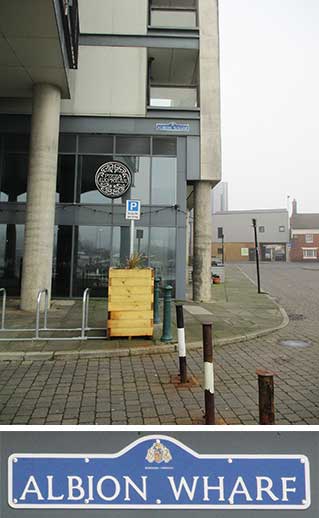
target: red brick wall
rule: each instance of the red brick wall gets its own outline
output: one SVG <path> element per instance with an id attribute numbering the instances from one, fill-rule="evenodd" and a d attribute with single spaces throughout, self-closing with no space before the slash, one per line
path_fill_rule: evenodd
<path id="1" fill-rule="evenodd" d="M 290 252 L 290 260 L 294 262 L 319 262 L 319 233 L 317 234 L 313 234 L 313 243 L 306 243 L 305 239 L 305 235 L 298 235 L 293 237 L 291 241 L 292 245 Z M 314 248 L 318 247 L 317 255 L 317 259 L 309 259 L 311 258 L 305 259 L 303 257 L 303 252 L 302 248 Z"/>

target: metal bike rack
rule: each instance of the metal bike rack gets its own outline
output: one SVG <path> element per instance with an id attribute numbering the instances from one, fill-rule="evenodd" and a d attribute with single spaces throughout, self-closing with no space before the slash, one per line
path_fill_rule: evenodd
<path id="1" fill-rule="evenodd" d="M 0 288 L 0 293 L 2 293 L 2 305 L 1 322 L 1 327 L 0 329 L 3 330 L 5 329 L 5 320 L 6 302 L 6 289 L 4 288 Z"/>
<path id="2" fill-rule="evenodd" d="M 30 337 L 13 337 L 0 338 L 0 341 L 35 341 L 39 340 L 48 341 L 63 341 L 86 340 L 99 340 L 105 337 L 91 337 L 87 335 L 87 332 L 92 331 L 106 331 L 105 328 L 93 328 L 88 327 L 89 315 L 90 288 L 85 289 L 82 300 L 82 314 L 81 327 L 75 328 L 52 328 L 48 327 L 48 318 L 49 300 L 48 289 L 43 289 L 39 290 L 37 298 L 35 328 L 17 328 L 9 329 L 4 327 L 6 306 L 6 292 L 5 288 L 0 288 L 0 293 L 3 293 L 0 333 L 4 331 L 7 333 L 30 333 L 35 332 L 35 335 Z M 40 331 L 47 332 L 55 332 L 61 331 L 71 332 L 80 331 L 80 335 L 73 337 L 60 337 L 56 336 L 50 337 L 40 336 Z M 43 295 L 45 296 L 43 327 L 40 326 L 40 312 Z"/>

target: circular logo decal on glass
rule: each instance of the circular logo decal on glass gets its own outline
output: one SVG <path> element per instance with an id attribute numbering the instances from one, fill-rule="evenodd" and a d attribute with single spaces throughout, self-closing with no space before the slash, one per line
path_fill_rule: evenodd
<path id="1" fill-rule="evenodd" d="M 95 183 L 97 188 L 102 195 L 109 198 L 119 198 L 125 194 L 131 186 L 132 182 L 132 176 L 131 172 L 125 164 L 117 161 L 110 161 L 100 166 L 95 175 Z"/>

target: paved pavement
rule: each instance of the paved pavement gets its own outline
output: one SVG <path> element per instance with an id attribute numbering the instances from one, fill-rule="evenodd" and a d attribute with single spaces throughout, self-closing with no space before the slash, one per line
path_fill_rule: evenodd
<path id="1" fill-rule="evenodd" d="M 59 359 L 48 361 L 0 361 L 0 424 L 203 424 L 203 391 L 201 387 L 177 388 L 169 380 L 177 371 L 177 353 L 170 353 L 121 356 L 93 359 L 78 357 L 71 360 Z M 318 324 L 319 296 L 316 289 L 319 278 L 319 269 L 302 265 L 262 264 L 262 287 L 271 292 L 286 309 L 292 318 L 288 326 L 272 334 L 252 340 L 217 347 L 215 352 L 216 392 L 216 404 L 219 421 L 229 424 L 258 424 L 256 368 L 274 369 L 277 373 L 275 381 L 276 415 L 278 424 L 319 424 L 318 367 L 319 351 Z M 190 373 L 202 383 L 202 352 L 196 347 L 188 352 L 188 365 Z M 279 341 L 287 339 L 306 340 L 308 346 L 303 348 L 282 346 Z M 254 265 L 246 265 L 241 268 L 246 274 L 254 276 Z M 251 286 L 246 278 L 245 286 Z M 261 300 L 269 300 L 262 295 Z"/>
<path id="2" fill-rule="evenodd" d="M 48 319 L 48 328 L 57 328 L 57 331 L 41 331 L 40 336 L 51 340 L 26 341 L 25 338 L 34 336 L 36 332 L 16 332 L 15 336 L 20 340 L 12 340 L 13 333 L 3 331 L 0 337 L 7 338 L 7 342 L 0 342 L 0 360 L 49 359 L 95 357 L 126 356 L 140 352 L 144 353 L 146 348 L 149 352 L 173 352 L 176 348 L 176 322 L 175 307 L 172 303 L 172 345 L 164 346 L 160 340 L 162 332 L 162 324 L 155 327 L 154 340 L 144 339 L 105 339 L 105 333 L 107 313 L 107 303 L 105 299 L 91 299 L 89 306 L 89 327 L 102 329 L 88 333 L 96 339 L 91 341 L 77 340 L 68 341 L 55 339 L 62 336 L 80 337 L 80 328 L 76 332 L 58 331 L 62 328 L 77 328 L 81 327 L 82 305 L 81 300 L 54 300 Z M 212 292 L 213 299 L 211 304 L 197 304 L 190 302 L 184 303 L 185 323 L 188 344 L 201 346 L 202 334 L 201 322 L 212 321 L 215 344 L 222 344 L 244 339 L 248 336 L 258 335 L 277 327 L 284 323 L 282 312 L 269 297 L 258 295 L 254 286 L 236 267 L 228 267 L 226 284 L 214 285 Z M 8 304 L 5 323 L 7 329 L 27 329 L 35 327 L 35 314 L 21 312 L 18 308 L 18 300 L 11 299 Z"/>

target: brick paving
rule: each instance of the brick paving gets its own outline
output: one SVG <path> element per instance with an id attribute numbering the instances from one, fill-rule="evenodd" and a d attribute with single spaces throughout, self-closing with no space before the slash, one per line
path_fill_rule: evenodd
<path id="1" fill-rule="evenodd" d="M 137 356 L 71 360 L 0 362 L 0 424 L 190 424 L 203 422 L 203 391 L 201 386 L 179 389 L 170 383 L 170 377 L 177 373 L 177 358 L 175 353 Z M 256 368 L 274 369 L 277 373 L 275 380 L 276 424 L 319 424 L 319 397 L 318 393 L 319 375 L 319 294 L 316 288 L 319 278 L 319 269 L 310 266 L 306 269 L 301 265 L 262 265 L 262 287 L 273 294 L 294 318 L 287 327 L 266 337 L 217 348 L 215 352 L 216 392 L 217 415 L 221 422 L 229 424 L 258 424 Z M 198 349 L 189 352 L 188 365 L 190 373 L 202 383 L 202 352 Z M 279 341 L 288 339 L 300 339 L 310 342 L 310 346 L 302 349 L 283 347 Z M 249 276 L 254 276 L 254 265 L 244 265 L 243 269 Z"/>

